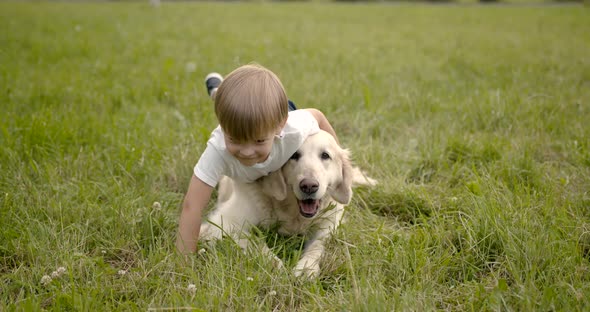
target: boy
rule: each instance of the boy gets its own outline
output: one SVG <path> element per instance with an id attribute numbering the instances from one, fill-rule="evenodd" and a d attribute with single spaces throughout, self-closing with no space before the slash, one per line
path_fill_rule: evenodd
<path id="1" fill-rule="evenodd" d="M 224 80 L 219 74 L 214 73 L 207 75 L 206 82 L 208 92 L 215 103 L 215 113 L 220 125 L 212 132 L 206 148 L 195 167 L 182 207 L 179 223 L 179 229 L 176 245 L 181 253 L 190 253 L 195 251 L 200 229 L 202 212 L 209 202 L 212 192 L 223 175 L 245 182 L 253 182 L 257 179 L 281 168 L 297 150 L 308 136 L 317 133 L 321 128 L 336 137 L 334 130 L 322 112 L 316 109 L 307 109 L 295 110 L 293 103 L 288 100 L 286 93 L 278 77 L 268 69 L 258 65 L 244 65 L 231 72 Z"/>

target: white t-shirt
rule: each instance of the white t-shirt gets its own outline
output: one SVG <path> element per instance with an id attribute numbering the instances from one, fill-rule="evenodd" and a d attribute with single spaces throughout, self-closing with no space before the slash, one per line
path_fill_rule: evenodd
<path id="1" fill-rule="evenodd" d="M 252 182 L 259 178 L 279 169 L 284 165 L 297 150 L 308 136 L 319 132 L 319 126 L 314 116 L 309 112 L 305 110 L 294 110 L 289 113 L 287 121 L 279 136 L 275 136 L 272 148 L 268 157 L 263 163 L 259 163 L 252 166 L 244 166 L 227 151 L 222 130 L 219 126 L 213 131 L 205 149 L 194 169 L 194 175 L 210 186 L 215 187 L 223 175 L 227 176 L 239 181 L 246 182 Z"/>

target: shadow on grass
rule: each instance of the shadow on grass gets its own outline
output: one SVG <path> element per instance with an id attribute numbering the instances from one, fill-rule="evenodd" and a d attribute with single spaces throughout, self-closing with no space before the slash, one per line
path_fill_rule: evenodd
<path id="1" fill-rule="evenodd" d="M 451 186 L 460 185 L 462 180 L 466 178 L 465 173 L 465 169 L 476 171 L 488 167 L 493 163 L 502 157 L 500 151 L 498 151 L 494 142 L 481 142 L 478 144 L 471 144 L 460 141 L 452 141 L 447 144 L 444 150 L 441 158 L 429 159 L 424 159 L 411 169 L 407 175 L 405 182 L 411 184 L 425 184 L 433 182 L 437 177 L 442 180 L 446 178 Z"/>
<path id="2" fill-rule="evenodd" d="M 432 206 L 424 199 L 417 194 L 409 190 L 402 190 L 398 192 L 389 193 L 380 188 L 375 189 L 357 189 L 353 201 L 354 205 L 365 208 L 377 215 L 393 218 L 400 222 L 412 224 L 420 223 L 432 215 Z"/>

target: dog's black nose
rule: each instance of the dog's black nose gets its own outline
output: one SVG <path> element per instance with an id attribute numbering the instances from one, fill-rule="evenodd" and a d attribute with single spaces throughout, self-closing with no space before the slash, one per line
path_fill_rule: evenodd
<path id="1" fill-rule="evenodd" d="M 299 186 L 301 191 L 306 194 L 312 194 L 316 192 L 318 192 L 317 191 L 319 187 L 319 183 L 317 180 L 313 179 L 304 179 L 300 182 Z"/>

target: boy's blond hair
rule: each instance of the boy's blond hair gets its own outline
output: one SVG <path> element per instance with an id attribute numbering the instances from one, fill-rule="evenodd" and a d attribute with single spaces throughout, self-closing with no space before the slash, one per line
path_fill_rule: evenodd
<path id="1" fill-rule="evenodd" d="M 215 113 L 220 125 L 224 132 L 234 139 L 240 141 L 252 141 L 260 139 L 277 130 L 286 121 L 288 114 L 288 99 L 283 86 L 278 77 L 271 71 L 259 65 L 251 64 L 239 67 L 230 73 L 220 85 L 215 95 Z"/>

